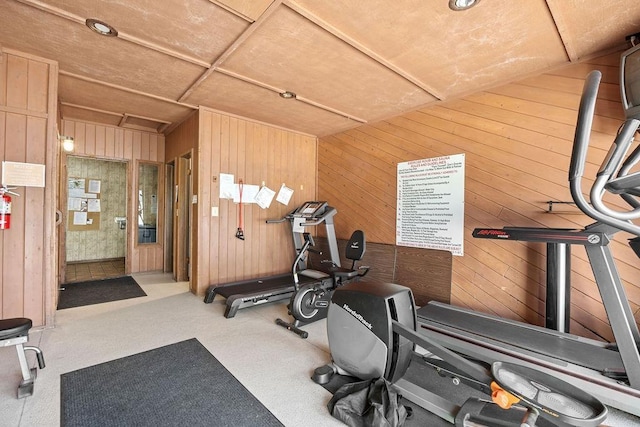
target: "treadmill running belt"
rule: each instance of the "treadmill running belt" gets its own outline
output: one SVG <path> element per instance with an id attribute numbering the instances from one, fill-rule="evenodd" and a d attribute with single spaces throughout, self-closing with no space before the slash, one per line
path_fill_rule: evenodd
<path id="1" fill-rule="evenodd" d="M 271 291 L 290 292 L 294 292 L 294 280 L 291 274 L 285 274 L 277 276 L 273 276 L 263 279 L 251 279 L 219 286 L 215 288 L 215 293 L 229 299 L 233 295 L 241 295 L 260 292 L 267 293 Z M 318 280 L 303 276 L 299 276 L 299 281 L 300 285 L 312 282 L 317 282 Z"/>
<path id="2" fill-rule="evenodd" d="M 618 352 L 586 343 L 573 338 L 559 336 L 557 332 L 534 326 L 470 311 L 456 307 L 430 303 L 417 310 L 418 322 L 443 325 L 496 341 L 515 346 L 534 352 L 601 372 L 605 370 L 612 370 L 624 372 L 622 361 Z"/>
<path id="3" fill-rule="evenodd" d="M 249 293 L 264 292 L 274 290 L 280 290 L 287 291 L 289 287 L 292 293 L 294 289 L 293 282 L 293 278 L 291 274 L 285 274 L 278 276 L 274 276 L 264 279 L 251 279 L 220 286 L 215 288 L 215 293 L 224 297 L 228 298 L 233 295 L 241 295 Z"/>

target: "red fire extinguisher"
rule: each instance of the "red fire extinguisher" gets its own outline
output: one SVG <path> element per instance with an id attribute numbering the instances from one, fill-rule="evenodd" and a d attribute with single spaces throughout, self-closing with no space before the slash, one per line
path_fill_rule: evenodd
<path id="1" fill-rule="evenodd" d="M 1 194 L 0 201 L 0 230 L 9 229 L 10 227 L 11 210 L 11 206 L 12 200 L 10 196 L 4 192 L 5 191 L 0 190 Z"/>

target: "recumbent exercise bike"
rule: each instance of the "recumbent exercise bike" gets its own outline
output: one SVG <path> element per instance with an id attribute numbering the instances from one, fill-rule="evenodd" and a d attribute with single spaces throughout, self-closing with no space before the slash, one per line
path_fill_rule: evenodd
<path id="1" fill-rule="evenodd" d="M 332 263 L 328 268 L 321 270 L 308 270 L 296 271 L 300 261 L 305 261 L 309 252 L 322 253 L 314 249 L 315 243 L 312 236 L 308 233 L 304 233 L 304 242 L 292 266 L 292 271 L 295 290 L 288 304 L 288 313 L 294 318 L 293 322 L 287 322 L 281 319 L 275 319 L 277 324 L 297 334 L 303 338 L 308 338 L 308 333 L 299 327 L 326 317 L 330 301 L 335 289 L 342 285 L 367 274 L 369 266 L 356 266 L 357 261 L 362 259 L 366 250 L 366 242 L 364 232 L 356 229 L 352 234 L 347 244 L 344 257 L 353 261 L 350 269 L 335 265 L 331 260 L 323 260 L 321 264 Z M 299 286 L 299 274 L 317 279 L 317 281 Z"/>

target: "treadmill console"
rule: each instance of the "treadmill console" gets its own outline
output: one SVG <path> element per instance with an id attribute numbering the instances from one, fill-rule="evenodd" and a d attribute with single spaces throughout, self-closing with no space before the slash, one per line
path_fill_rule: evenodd
<path id="1" fill-rule="evenodd" d="M 323 214 L 327 206 L 327 201 L 308 201 L 304 203 L 292 213 L 292 217 L 305 218 L 316 218 Z"/>

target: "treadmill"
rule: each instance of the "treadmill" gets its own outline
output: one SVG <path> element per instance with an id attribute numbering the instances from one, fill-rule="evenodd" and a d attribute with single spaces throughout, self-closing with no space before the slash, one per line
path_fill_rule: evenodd
<path id="1" fill-rule="evenodd" d="M 591 394 L 609 406 L 640 416 L 640 334 L 608 243 L 616 232 L 625 231 L 637 236 L 629 241 L 636 254 L 640 257 L 640 227 L 631 221 L 640 218 L 640 172 L 628 173 L 640 159 L 640 145 L 628 154 L 640 121 L 634 118 L 627 119 L 618 134 L 605 159 L 591 188 L 589 201 L 583 196 L 582 181 L 596 99 L 601 76 L 600 71 L 593 71 L 587 76 L 580 106 L 569 175 L 571 194 L 577 206 L 597 222 L 585 228 L 585 233 L 594 232 L 594 237 L 602 233 L 607 237 L 604 245 L 584 245 L 617 343 L 610 344 L 444 304 L 432 302 L 417 310 L 418 330 L 441 345 L 465 356 L 488 362 L 499 361 L 517 363 L 557 377 Z M 601 197 L 607 192 L 619 195 L 631 206 L 630 210 L 619 212 L 605 207 Z"/>
<path id="2" fill-rule="evenodd" d="M 294 292 L 294 280 L 292 271 L 286 273 L 260 278 L 255 278 L 223 284 L 211 285 L 205 294 L 204 303 L 212 303 L 218 294 L 226 299 L 226 307 L 224 317 L 229 318 L 234 317 L 239 309 L 249 308 L 258 305 L 290 299 Z M 296 256 L 305 243 L 303 235 L 306 227 L 324 224 L 330 249 L 331 260 L 335 265 L 340 266 L 340 259 L 335 232 L 333 218 L 337 212 L 335 208 L 328 205 L 327 201 L 307 201 L 281 219 L 267 220 L 266 223 L 281 223 L 289 220 Z M 300 285 L 326 280 L 329 276 L 325 273 L 307 269 L 305 257 L 300 257 L 297 266 L 292 267 L 298 271 Z"/>

